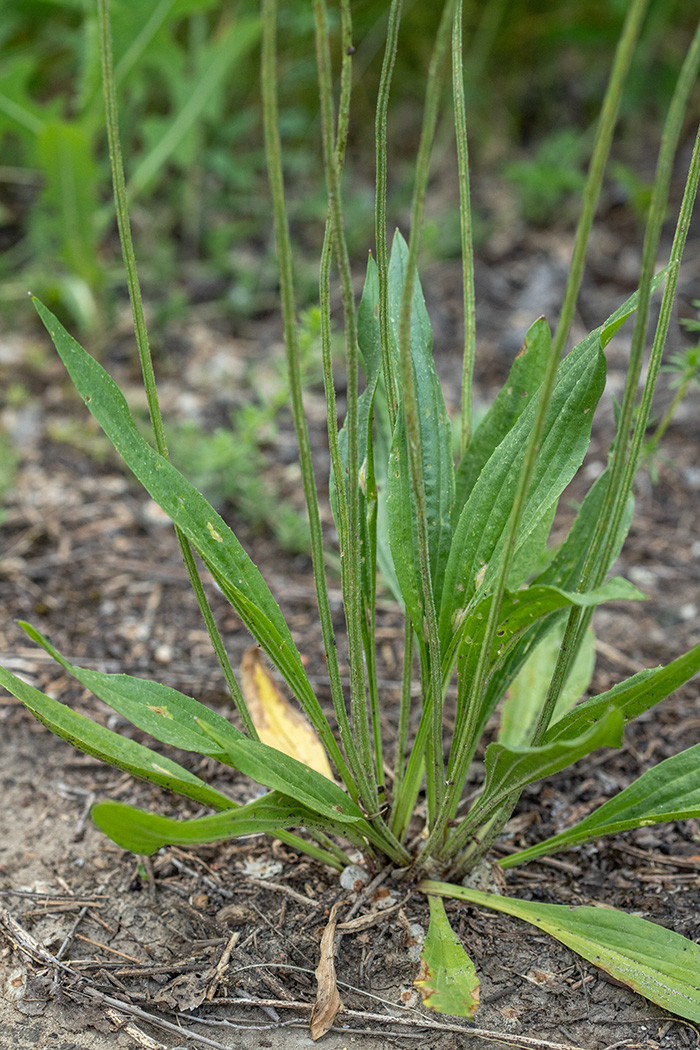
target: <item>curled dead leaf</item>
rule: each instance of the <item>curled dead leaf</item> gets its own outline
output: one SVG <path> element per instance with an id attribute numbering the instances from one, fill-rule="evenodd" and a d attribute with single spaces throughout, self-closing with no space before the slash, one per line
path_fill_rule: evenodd
<path id="1" fill-rule="evenodd" d="M 316 1000 L 310 1018 L 310 1028 L 312 1040 L 317 1041 L 330 1030 L 337 1014 L 343 1007 L 337 988 L 334 957 L 334 941 L 336 930 L 336 917 L 339 904 L 334 904 L 331 910 L 328 922 L 323 934 L 320 945 L 320 961 L 315 973 L 318 984 Z"/>

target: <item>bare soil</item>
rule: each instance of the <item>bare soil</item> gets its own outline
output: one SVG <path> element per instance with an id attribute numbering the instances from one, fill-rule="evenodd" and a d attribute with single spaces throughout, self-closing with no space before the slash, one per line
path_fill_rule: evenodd
<path id="1" fill-rule="evenodd" d="M 185 817 L 196 808 L 74 751 L 45 730 L 10 696 L 0 697 L 2 801 L 0 812 L 0 1047 L 30 1050 L 311 1047 L 308 1020 L 315 996 L 319 945 L 332 905 L 341 900 L 340 921 L 356 900 L 332 872 L 263 837 L 191 850 L 165 849 L 146 866 L 105 839 L 89 821 L 88 808 L 95 798 L 114 798 Z M 23 382 L 32 396 L 3 412 L 3 422 L 22 452 L 21 470 L 8 499 L 2 541 L 0 653 L 3 664 L 76 709 L 139 740 L 140 733 L 75 684 L 27 640 L 15 619 L 27 618 L 75 663 L 159 679 L 228 713 L 232 712 L 168 524 L 112 456 L 86 452 L 95 435 L 53 357 L 31 364 L 46 337 L 40 332 L 0 342 L 1 385 Z M 482 979 L 477 1025 L 426 1013 L 416 1001 L 416 922 L 427 928 L 426 900 L 393 881 L 387 870 L 362 899 L 357 915 L 374 915 L 374 924 L 338 938 L 337 971 L 344 1010 L 321 1044 L 331 1050 L 380 1050 L 421 1044 L 434 1050 L 501 1046 L 674 1049 L 700 1046 L 698 1028 L 655 1007 L 557 943 L 516 921 L 451 901 L 446 908 Z M 684 405 L 663 446 L 658 482 L 640 477 L 635 523 L 617 570 L 647 593 L 647 603 L 606 605 L 595 617 L 599 656 L 593 691 L 600 692 L 640 669 L 672 659 L 699 641 L 700 416 L 695 395 Z M 507 893 L 532 900 L 617 905 L 700 940 L 700 820 L 629 832 L 507 873 Z M 620 751 L 600 753 L 526 791 L 503 846 L 526 845 L 571 824 L 655 763 L 699 739 L 698 685 L 696 680 L 630 727 Z M 479 264 L 480 352 L 477 397 L 492 397 L 536 312 L 551 312 L 561 288 L 567 239 L 543 233 L 534 243 L 491 245 Z M 160 364 L 165 415 L 170 418 L 196 415 L 208 428 L 224 420 L 232 404 L 251 395 L 242 378 L 279 351 L 276 327 L 265 319 L 237 332 L 195 319 L 159 340 L 170 350 Z M 327 700 L 309 562 L 278 550 L 265 530 L 252 531 L 231 506 L 225 511 L 277 595 L 321 697 Z M 577 323 L 579 334 L 601 322 L 631 291 L 633 265 L 600 234 Z M 436 332 L 438 367 L 452 391 L 459 368 L 458 271 L 443 263 L 422 275 Z M 402 632 L 395 608 L 383 602 L 379 631 L 386 737 L 392 738 L 400 680 Z M 289 422 L 284 418 L 270 458 L 270 482 L 287 498 L 298 492 Z M 563 517 L 604 463 L 611 407 L 608 397 L 582 478 L 562 502 Z M 236 615 L 212 587 L 208 589 L 235 666 L 250 640 Z M 246 799 L 253 787 L 205 758 L 176 755 L 190 769 Z M 106 350 L 105 365 L 131 391 L 138 385 L 134 365 L 124 356 L 125 336 L 118 331 Z M 690 244 L 681 298 L 682 308 L 699 295 L 700 238 Z M 628 332 L 611 345 L 609 392 L 621 393 Z M 320 436 L 324 411 L 317 391 L 308 400 L 311 425 Z M 57 422 L 82 427 L 73 443 L 55 440 Z M 332 592 L 336 614 L 342 614 L 337 586 Z"/>

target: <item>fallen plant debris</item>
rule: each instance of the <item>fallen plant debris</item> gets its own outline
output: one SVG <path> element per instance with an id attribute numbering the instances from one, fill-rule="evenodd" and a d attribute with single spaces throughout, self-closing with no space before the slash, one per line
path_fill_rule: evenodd
<path id="1" fill-rule="evenodd" d="M 211 1003 L 218 1006 L 257 1007 L 285 1011 L 310 1012 L 312 1033 L 316 1029 L 316 1039 L 331 1029 L 334 1019 L 341 1021 L 363 1021 L 382 1026 L 395 1025 L 421 1029 L 420 1039 L 424 1039 L 427 1032 L 458 1032 L 469 1039 L 484 1039 L 503 1046 L 519 1047 L 523 1050 L 586 1050 L 571 1044 L 481 1029 L 473 1025 L 467 1027 L 434 1020 L 427 1016 L 417 1016 L 415 1011 L 394 1005 L 391 1016 L 344 1008 L 339 1000 L 334 978 L 328 965 L 332 955 L 332 944 L 335 915 L 327 923 L 328 938 L 319 967 L 319 994 L 313 1003 L 283 999 L 265 999 L 258 997 L 214 998 Z M 17 951 L 27 959 L 70 974 L 71 980 L 62 982 L 62 990 L 72 1000 L 98 1005 L 117 1030 L 126 1030 L 138 1044 L 148 1050 L 159 1050 L 162 1046 L 129 1019 L 139 1020 L 164 1032 L 174 1033 L 188 1045 L 230 1050 L 230 1046 L 196 1031 L 189 1030 L 183 1022 L 202 1022 L 202 1018 L 195 1019 L 177 1009 L 165 1010 L 178 1021 L 171 1021 L 162 1015 L 164 1003 L 159 1003 L 160 1011 L 156 1013 L 124 998 L 105 992 L 92 980 L 71 967 L 62 966 L 59 960 L 41 948 L 27 931 L 4 908 L 0 910 L 0 926 Z M 236 1021 L 229 1018 L 221 1024 L 234 1029 L 264 1031 L 271 1026 Z M 612 1050 L 630 1044 L 626 1041 L 613 1044 L 602 1050 Z M 411 1034 L 393 1031 L 393 1038 L 411 1038 Z M 371 1036 L 373 1028 L 355 1029 Z M 348 1026 L 343 1024 L 341 1030 L 347 1032 Z"/>
<path id="2" fill-rule="evenodd" d="M 337 987 L 335 967 L 335 942 L 338 905 L 336 902 L 331 910 L 320 944 L 320 958 L 315 974 L 318 984 L 317 996 L 310 1018 L 310 1027 L 312 1038 L 316 1041 L 328 1032 L 333 1025 L 336 1017 L 343 1007 Z"/>

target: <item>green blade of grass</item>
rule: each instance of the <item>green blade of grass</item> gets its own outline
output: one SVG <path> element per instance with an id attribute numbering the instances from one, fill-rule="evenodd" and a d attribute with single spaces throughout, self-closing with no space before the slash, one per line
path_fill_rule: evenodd
<path id="1" fill-rule="evenodd" d="M 676 933 L 638 917 L 605 907 L 552 905 L 526 902 L 449 884 L 426 880 L 417 886 L 422 892 L 450 897 L 517 917 L 543 930 L 589 961 L 661 1007 L 692 1021 L 700 1021 L 700 946 Z"/>
<path id="2" fill-rule="evenodd" d="M 625 789 L 567 830 L 523 851 L 513 854 L 499 862 L 503 868 L 509 868 L 536 858 L 604 836 L 638 827 L 700 816 L 700 743 L 665 760 L 643 774 Z"/>

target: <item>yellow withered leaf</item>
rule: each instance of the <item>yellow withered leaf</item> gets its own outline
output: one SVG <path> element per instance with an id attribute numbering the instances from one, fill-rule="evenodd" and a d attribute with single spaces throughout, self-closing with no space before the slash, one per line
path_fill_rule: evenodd
<path id="1" fill-rule="evenodd" d="M 244 652 L 241 664 L 241 687 L 250 715 L 262 742 L 302 762 L 333 781 L 333 776 L 325 751 L 315 731 L 303 714 L 293 707 L 280 691 L 264 664 L 259 647 L 251 647 Z"/>

